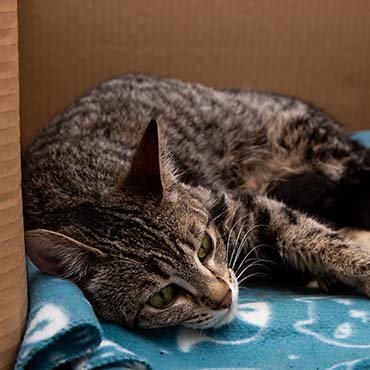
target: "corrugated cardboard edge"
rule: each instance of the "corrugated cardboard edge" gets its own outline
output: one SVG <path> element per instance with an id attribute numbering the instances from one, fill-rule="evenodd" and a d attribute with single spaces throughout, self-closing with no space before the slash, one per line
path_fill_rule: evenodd
<path id="1" fill-rule="evenodd" d="M 18 347 L 22 337 L 27 310 L 27 286 L 25 262 L 21 188 L 20 134 L 19 123 L 19 89 L 18 66 L 18 37 L 17 0 L 0 0 L 0 370 L 13 369 Z"/>

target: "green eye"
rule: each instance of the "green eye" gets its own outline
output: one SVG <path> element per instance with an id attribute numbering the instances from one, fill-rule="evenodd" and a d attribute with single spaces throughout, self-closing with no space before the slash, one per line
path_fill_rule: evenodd
<path id="1" fill-rule="evenodd" d="M 198 257 L 201 262 L 203 262 L 207 256 L 208 256 L 212 249 L 212 240 L 209 235 L 205 234 L 205 236 L 203 237 L 201 245 L 198 251 Z"/>
<path id="2" fill-rule="evenodd" d="M 157 293 L 156 293 L 150 297 L 149 301 L 150 305 L 156 308 L 163 308 L 170 304 L 174 299 L 176 295 L 176 291 L 174 285 L 168 285 L 162 289 Z"/>

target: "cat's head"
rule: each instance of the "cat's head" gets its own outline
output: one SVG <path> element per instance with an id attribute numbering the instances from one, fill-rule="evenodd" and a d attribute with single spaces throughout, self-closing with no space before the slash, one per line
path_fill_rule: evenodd
<path id="1" fill-rule="evenodd" d="M 58 218 L 63 220 L 59 229 L 54 231 L 40 229 L 26 232 L 27 252 L 34 263 L 44 272 L 71 279 L 79 285 L 91 302 L 95 310 L 101 317 L 126 325 L 146 328 L 182 325 L 197 328 L 216 327 L 231 321 L 237 310 L 237 284 L 234 274 L 228 267 L 226 249 L 220 234 L 212 219 L 214 203 L 211 193 L 201 188 L 191 188 L 177 181 L 168 166 L 161 161 L 157 123 L 152 120 L 146 130 L 127 174 L 117 182 L 117 186 L 91 201 L 86 201 Z"/>

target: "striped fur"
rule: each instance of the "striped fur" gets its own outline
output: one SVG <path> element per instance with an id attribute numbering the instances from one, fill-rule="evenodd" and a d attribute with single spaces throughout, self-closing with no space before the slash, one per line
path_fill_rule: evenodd
<path id="1" fill-rule="evenodd" d="M 104 83 L 90 91 L 61 113 L 42 131 L 25 153 L 23 160 L 23 186 L 25 221 L 28 253 L 46 271 L 74 280 L 83 290 L 100 316 L 129 326 L 154 327 L 180 324 L 195 327 L 218 326 L 231 320 L 236 310 L 238 284 L 247 276 L 267 271 L 282 280 L 306 280 L 311 277 L 327 277 L 369 293 L 368 276 L 370 257 L 367 251 L 333 230 L 349 226 L 370 229 L 370 197 L 366 189 L 370 182 L 370 155 L 362 146 L 353 141 L 331 117 L 309 104 L 290 97 L 248 90 L 222 91 L 199 85 L 141 75 L 128 75 Z M 178 296 L 172 305 L 161 310 L 148 306 L 147 299 L 170 282 L 179 287 Z M 196 256 L 205 232 L 213 239 L 214 249 L 204 265 Z M 157 155 L 141 151 L 151 118 L 158 121 L 160 138 L 149 138 L 144 147 L 152 151 L 159 147 Z M 232 306 L 221 310 L 218 305 L 229 288 L 232 292 Z M 305 214 L 315 217 L 320 223 Z"/>

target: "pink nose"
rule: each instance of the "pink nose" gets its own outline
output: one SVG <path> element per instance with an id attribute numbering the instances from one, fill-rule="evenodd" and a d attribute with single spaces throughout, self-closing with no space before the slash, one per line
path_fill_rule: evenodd
<path id="1" fill-rule="evenodd" d="M 225 296 L 220 303 L 219 306 L 220 309 L 226 309 L 230 307 L 232 302 L 232 293 L 230 289 L 229 289 Z"/>

